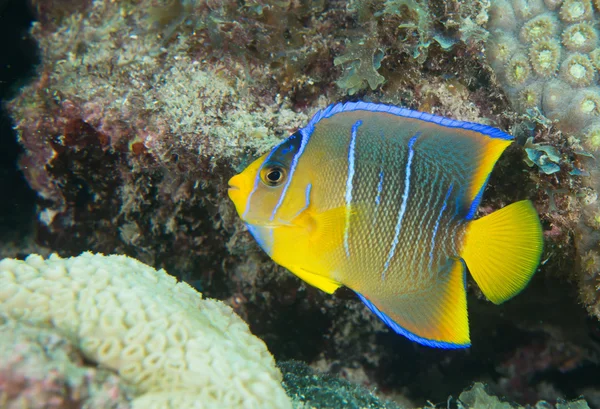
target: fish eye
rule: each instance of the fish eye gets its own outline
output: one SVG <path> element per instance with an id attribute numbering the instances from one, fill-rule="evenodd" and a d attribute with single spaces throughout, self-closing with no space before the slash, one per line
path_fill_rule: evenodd
<path id="1" fill-rule="evenodd" d="M 263 182 L 267 185 L 272 187 L 280 185 L 284 181 L 286 174 L 284 169 L 280 166 L 272 166 L 268 167 L 265 167 L 262 172 L 261 178 Z"/>

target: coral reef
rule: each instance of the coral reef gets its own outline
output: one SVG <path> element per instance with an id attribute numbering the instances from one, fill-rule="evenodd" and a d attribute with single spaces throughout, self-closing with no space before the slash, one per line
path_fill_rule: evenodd
<path id="1" fill-rule="evenodd" d="M 283 409 L 291 405 L 281 386 L 281 375 L 263 342 L 250 333 L 247 325 L 229 307 L 218 301 L 206 299 L 183 282 L 177 283 L 174 277 L 125 256 L 105 256 L 85 253 L 77 257 L 63 260 L 55 255 L 46 260 L 33 254 L 24 261 L 5 259 L 0 262 L 0 312 L 21 324 L 53 329 L 77 346 L 86 359 L 118 373 L 121 379 L 132 386 L 134 396 L 132 408 L 177 408 L 181 407 L 222 408 L 261 407 Z"/>
<path id="2" fill-rule="evenodd" d="M 568 174 L 558 174 L 554 181 L 544 181 L 550 190 L 571 191 L 579 200 L 563 210 L 570 213 L 568 224 L 556 219 L 556 225 L 563 225 L 562 229 L 574 230 L 578 261 L 578 275 L 581 297 L 592 315 L 600 319 L 600 270 L 595 261 L 600 253 L 600 241 L 596 216 L 599 212 L 597 199 L 600 183 L 597 171 L 599 165 L 595 159 L 600 151 L 600 94 L 598 58 L 600 54 L 597 22 L 600 17 L 597 1 L 593 6 L 591 0 L 537 1 L 493 0 L 490 7 L 488 27 L 490 35 L 486 44 L 486 56 L 499 81 L 516 109 L 537 122 L 538 135 L 535 144 L 528 140 L 527 152 L 529 161 L 536 164 L 545 174 L 553 174 L 569 168 Z M 552 150 L 552 155 L 548 155 L 547 149 Z"/>
<path id="3" fill-rule="evenodd" d="M 487 0 L 466 1 L 382 0 L 244 1 L 145 0 L 111 1 L 32 1 L 38 20 L 30 31 L 39 47 L 41 60 L 36 79 L 7 104 L 24 151 L 19 164 L 32 188 L 37 192 L 37 240 L 47 251 L 69 256 L 88 250 L 125 254 L 172 273 L 209 296 L 224 300 L 246 321 L 277 359 L 300 359 L 336 375 L 377 388 L 385 395 L 406 394 L 417 404 L 428 399 L 441 402 L 476 379 L 486 379 L 493 386 L 510 376 L 499 369 L 535 335 L 561 338 L 565 356 L 576 356 L 576 362 L 563 376 L 577 378 L 582 367 L 597 365 L 582 309 L 576 307 L 571 283 L 560 281 L 573 277 L 573 241 L 568 232 L 583 212 L 579 201 L 593 199 L 593 192 L 582 189 L 576 177 L 564 179 L 565 170 L 589 170 L 578 153 L 584 150 L 566 144 L 556 129 L 538 124 L 541 118 L 523 120 L 510 106 L 483 59 Z M 537 170 L 553 156 L 532 147 L 537 167 L 528 168 L 521 147 L 509 148 L 490 180 L 481 211 L 486 213 L 518 199 L 533 198 L 547 229 L 547 260 L 528 292 L 500 312 L 487 309 L 476 289 L 469 288 L 474 345 L 468 353 L 445 353 L 419 348 L 387 332 L 352 295 L 341 291 L 331 298 L 300 282 L 261 254 L 225 196 L 226 179 L 301 124 L 319 107 L 348 97 L 398 104 L 450 117 L 491 124 L 512 132 L 522 144 L 529 137 L 559 150 L 561 171 L 548 175 Z M 527 382 L 505 393 L 510 397 L 533 396 L 541 388 L 540 373 L 561 371 L 561 359 L 550 360 L 546 367 L 537 369 L 525 358 Z M 538 106 L 545 88 L 533 81 L 521 90 L 528 108 Z M 587 30 L 582 25 L 570 42 L 597 65 L 599 55 L 578 38 Z M 574 397 L 582 388 L 564 389 L 555 384 L 557 396 Z M 536 49 L 541 57 L 550 58 L 557 48 L 547 44 Z M 497 52 L 511 55 L 514 43 L 506 42 Z M 561 67 L 546 64 L 541 68 L 557 76 Z M 5 246 L 6 254 L 22 255 L 28 251 Z M 564 82 L 550 90 L 560 97 Z M 595 129 L 590 129 L 590 140 L 600 140 Z M 517 80 L 524 76 L 517 63 L 515 73 Z M 562 99 L 544 99 L 544 103 L 555 104 Z M 581 331 L 573 331 L 570 323 L 577 323 Z M 585 216 L 596 221 L 594 211 Z"/>
<path id="4" fill-rule="evenodd" d="M 523 406 L 501 400 L 498 397 L 488 393 L 484 384 L 480 383 L 475 383 L 470 389 L 461 393 L 456 403 L 460 409 L 476 409 L 480 408 L 497 409 L 504 409 L 523 408 Z M 587 403 L 583 398 L 571 401 L 567 401 L 561 400 L 554 405 L 542 400 L 536 403 L 535 408 L 543 409 L 590 409 Z"/>

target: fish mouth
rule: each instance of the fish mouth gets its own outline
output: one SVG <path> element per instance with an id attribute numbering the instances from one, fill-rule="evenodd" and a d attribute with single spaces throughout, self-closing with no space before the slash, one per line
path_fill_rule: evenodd
<path id="1" fill-rule="evenodd" d="M 243 213 L 246 201 L 246 194 L 247 194 L 243 180 L 238 174 L 228 181 L 228 191 L 227 189 L 228 196 L 233 203 L 234 203 L 239 214 L 242 215 Z"/>
<path id="2" fill-rule="evenodd" d="M 228 193 L 236 192 L 240 192 L 242 190 L 241 186 L 239 182 L 241 182 L 239 175 L 237 175 L 233 177 L 228 181 Z"/>

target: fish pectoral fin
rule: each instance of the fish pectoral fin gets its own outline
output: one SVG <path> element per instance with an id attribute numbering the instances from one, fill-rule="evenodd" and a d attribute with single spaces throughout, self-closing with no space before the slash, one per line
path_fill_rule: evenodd
<path id="1" fill-rule="evenodd" d="M 310 285 L 315 287 L 329 294 L 333 294 L 342 284 L 336 281 L 324 276 L 314 273 L 308 271 L 300 267 L 288 267 L 289 270 L 304 281 Z"/>
<path id="2" fill-rule="evenodd" d="M 331 209 L 321 212 L 311 212 L 310 217 L 312 218 L 314 227 L 310 233 L 310 245 L 319 249 L 320 254 L 325 254 L 335 250 L 343 246 L 344 234 L 347 216 L 353 219 L 361 216 L 361 205 L 352 205 L 348 207 L 344 206 Z"/>
<path id="3" fill-rule="evenodd" d="M 511 298 L 520 292 L 528 283 L 535 272 L 539 263 L 543 248 L 543 235 L 541 225 L 536 211 L 530 201 L 526 200 L 514 203 L 469 224 L 461 254 L 471 274 L 486 297 L 495 304 L 499 304 Z"/>
<path id="4" fill-rule="evenodd" d="M 446 270 L 440 273 L 440 279 L 436 284 L 425 290 L 380 300 L 375 296 L 357 293 L 366 306 L 396 332 L 407 337 L 411 340 L 427 346 L 450 349 L 470 347 L 470 343 L 465 284 L 465 269 L 462 260 L 450 260 L 450 264 Z"/>

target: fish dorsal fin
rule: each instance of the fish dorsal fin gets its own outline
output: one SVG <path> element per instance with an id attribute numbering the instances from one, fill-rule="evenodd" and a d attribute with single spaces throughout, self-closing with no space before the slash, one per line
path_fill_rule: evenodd
<path id="1" fill-rule="evenodd" d="M 448 264 L 435 284 L 424 290 L 407 294 L 391 296 L 382 300 L 375 297 L 371 298 L 369 294 L 357 294 L 366 305 L 370 309 L 391 328 L 396 332 L 407 337 L 411 340 L 427 346 L 451 349 L 470 347 L 470 342 L 466 298 L 465 279 L 465 269 L 462 260 L 449 260 Z"/>
<path id="2" fill-rule="evenodd" d="M 408 138 L 419 135 L 415 147 L 415 157 L 428 156 L 431 162 L 443 168 L 444 172 L 455 182 L 456 191 L 461 193 L 457 200 L 457 212 L 468 220 L 474 218 L 490 174 L 501 153 L 512 143 L 512 136 L 500 130 L 487 125 L 453 119 L 395 106 L 358 101 L 332 105 L 318 112 L 311 120 L 306 129 L 312 130 L 322 121 L 340 115 L 360 111 L 366 113 L 361 116 L 363 130 L 368 127 L 369 116 L 377 115 L 378 123 L 385 123 L 388 128 L 394 126 L 389 123 L 391 116 L 398 117 L 394 121 L 401 125 L 396 130 L 399 135 Z M 415 160 L 415 166 L 418 166 L 419 160 Z M 357 119 L 352 117 L 353 122 Z"/>
<path id="3" fill-rule="evenodd" d="M 478 165 L 471 177 L 470 182 L 467 186 L 465 193 L 465 202 L 468 206 L 465 219 L 469 220 L 473 219 L 479 205 L 490 175 L 497 161 L 503 152 L 513 141 L 495 138 L 491 138 L 482 134 L 474 136 L 475 142 L 481 145 L 477 160 Z"/>

